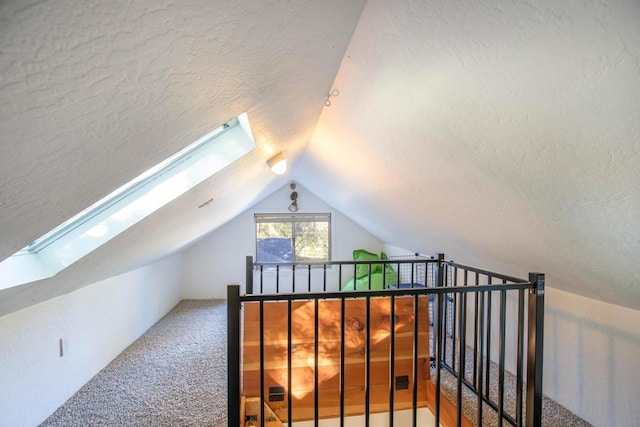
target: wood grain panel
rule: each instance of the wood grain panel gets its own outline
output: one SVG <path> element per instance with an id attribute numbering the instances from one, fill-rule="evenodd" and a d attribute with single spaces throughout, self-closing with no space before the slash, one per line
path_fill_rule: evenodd
<path id="1" fill-rule="evenodd" d="M 324 416 L 332 416 L 332 410 L 327 409 L 339 400 L 340 368 L 340 325 L 345 322 L 345 390 L 351 415 L 364 412 L 365 369 L 366 359 L 366 298 L 345 300 L 345 318 L 340 320 L 340 300 L 324 300 L 318 302 L 318 390 Z M 295 420 L 308 419 L 307 410 L 313 411 L 315 370 L 314 337 L 315 305 L 313 301 L 296 301 L 291 303 L 292 341 L 292 396 Z M 390 335 L 391 325 L 390 308 L 391 298 L 370 298 L 370 374 L 369 381 L 372 398 L 371 411 L 388 410 L 388 403 L 390 376 Z M 264 329 L 265 397 L 270 386 L 281 386 L 287 389 L 287 331 L 288 315 L 287 302 L 263 302 Z M 413 388 L 414 298 L 410 297 L 395 298 L 395 348 L 394 367 L 396 376 L 405 375 L 409 378 L 409 390 Z M 260 321 L 259 303 L 244 303 L 243 394 L 249 396 L 258 396 L 260 380 Z M 418 335 L 419 339 L 418 375 L 421 382 L 429 379 L 428 362 L 429 358 L 428 347 L 429 334 L 428 303 L 426 297 L 419 297 Z M 410 391 L 399 390 L 396 399 L 401 406 L 404 399 L 411 403 Z M 421 396 L 421 407 L 426 404 L 426 396 Z M 285 408 L 284 404 L 275 404 Z"/>

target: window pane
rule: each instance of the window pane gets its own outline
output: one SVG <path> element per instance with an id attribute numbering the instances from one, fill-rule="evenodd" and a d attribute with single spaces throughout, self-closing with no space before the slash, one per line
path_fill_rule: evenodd
<path id="1" fill-rule="evenodd" d="M 205 180 L 256 148 L 247 114 L 243 113 L 204 136 L 117 189 L 62 224 L 35 240 L 8 259 L 0 262 L 0 290 L 30 282 L 49 278 L 76 262 Z"/>
<path id="2" fill-rule="evenodd" d="M 288 262 L 293 261 L 292 254 L 293 239 L 292 228 L 292 223 L 256 223 L 257 249 L 257 260 L 263 262 Z"/>
<path id="3" fill-rule="evenodd" d="M 329 259 L 329 222 L 303 222 L 295 224 L 295 257 L 297 261 L 323 261 Z"/>
<path id="4" fill-rule="evenodd" d="M 331 214 L 304 214 L 255 214 L 256 232 L 256 259 L 261 262 L 330 261 L 330 234 Z"/>

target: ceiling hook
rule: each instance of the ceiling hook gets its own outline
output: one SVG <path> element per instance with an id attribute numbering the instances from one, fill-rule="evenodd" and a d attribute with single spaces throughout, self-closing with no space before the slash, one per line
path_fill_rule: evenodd
<path id="1" fill-rule="evenodd" d="M 331 100 L 330 98 L 339 96 L 340 93 L 338 89 L 333 89 L 327 96 L 327 97 L 324 103 L 325 106 L 329 107 L 332 105 Z"/>

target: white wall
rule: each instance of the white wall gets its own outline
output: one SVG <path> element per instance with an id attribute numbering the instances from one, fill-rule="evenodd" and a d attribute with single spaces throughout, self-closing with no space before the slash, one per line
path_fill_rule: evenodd
<path id="1" fill-rule="evenodd" d="M 637 426 L 640 419 L 640 406 L 637 401 L 640 390 L 640 311 L 606 303 L 547 287 L 545 298 L 545 338 L 543 392 L 595 426 Z"/>
<path id="2" fill-rule="evenodd" d="M 547 285 L 545 289 L 545 311 L 543 377 L 543 393 L 595 426 L 636 426 L 640 416 L 640 408 L 637 404 L 638 394 L 640 390 L 640 311 L 599 301 L 556 289 Z M 516 359 L 517 297 L 511 293 L 507 299 L 507 322 L 506 367 L 513 373 Z M 492 323 L 496 328 L 499 323 L 499 297 L 496 293 L 493 298 Z M 498 338 L 492 340 L 492 360 L 498 360 Z M 525 305 L 525 335 L 527 326 Z M 470 333 L 468 339 L 473 340 Z"/>
<path id="3" fill-rule="evenodd" d="M 206 236 L 184 251 L 183 288 L 183 298 L 226 298 L 226 285 L 233 283 L 245 284 L 245 256 L 251 255 L 255 256 L 255 236 L 254 213 L 276 213 L 287 212 L 291 190 L 287 184 L 228 223 Z M 299 184 L 296 189 L 298 193 L 299 213 L 324 213 L 328 212 L 332 214 L 332 259 L 337 260 L 352 260 L 352 250 L 361 248 L 380 253 L 383 247 L 382 242 L 348 218 L 332 208 Z M 336 271 L 330 271 L 331 276 L 337 276 Z"/>
<path id="4" fill-rule="evenodd" d="M 175 255 L 156 263 L 125 274 L 102 281 L 73 292 L 10 314 L 0 318 L 0 427 L 35 426 L 44 420 L 115 357 L 179 302 L 180 298 L 179 275 L 182 262 L 181 255 Z M 59 341 L 62 337 L 64 354 L 60 356 Z"/>

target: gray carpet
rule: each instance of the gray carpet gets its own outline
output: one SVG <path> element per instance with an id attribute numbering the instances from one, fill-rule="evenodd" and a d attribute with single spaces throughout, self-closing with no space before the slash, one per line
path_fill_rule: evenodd
<path id="1" fill-rule="evenodd" d="M 42 426 L 227 426 L 226 325 L 226 300 L 186 300 L 181 302 L 169 313 L 102 370 L 44 422 Z"/>
<path id="2" fill-rule="evenodd" d="M 542 425 L 546 427 L 587 427 L 591 425 L 551 399 L 543 395 L 542 414 Z M 515 418 L 516 408 L 516 376 L 505 370 L 504 387 L 504 412 Z M 478 426 L 477 396 L 462 384 L 462 412 L 473 425 Z M 451 402 L 457 402 L 457 378 L 442 368 L 441 383 L 441 389 Z M 499 369 L 496 363 L 490 362 L 490 380 L 489 395 L 492 401 L 498 402 L 499 389 L 498 384 Z M 483 402 L 482 417 L 482 426 L 498 426 L 498 413 Z M 468 348 L 465 360 L 465 377 L 469 382 L 473 376 L 473 360 L 472 349 Z M 452 352 L 452 340 L 447 337 L 447 361 L 450 365 L 453 363 L 451 358 Z M 526 419 L 526 398 L 523 402 L 523 418 Z M 435 369 L 432 368 L 431 375 L 435 382 Z"/>
<path id="3" fill-rule="evenodd" d="M 44 422 L 42 426 L 227 426 L 226 325 L 226 300 L 186 300 L 181 302 L 168 314 L 110 363 Z M 543 403 L 543 425 L 549 427 L 590 425 L 546 397 Z M 463 400 L 463 412 L 475 424 L 476 402 L 473 396 L 465 392 Z M 443 374 L 442 389 L 455 402 L 456 382 L 451 375 Z M 512 389 L 516 379 L 506 372 L 505 388 L 507 399 L 506 410 L 513 413 Z M 496 414 L 485 406 L 483 426 L 497 426 Z M 497 379 L 491 388 L 494 400 L 497 393 Z M 467 358 L 467 372 L 471 372 L 472 361 Z"/>

